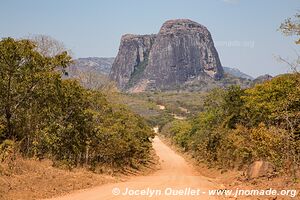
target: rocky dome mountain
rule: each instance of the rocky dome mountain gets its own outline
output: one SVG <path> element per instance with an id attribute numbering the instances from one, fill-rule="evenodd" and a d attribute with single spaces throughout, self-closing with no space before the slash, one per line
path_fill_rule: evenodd
<path id="1" fill-rule="evenodd" d="M 139 92 L 147 90 L 164 90 L 177 88 L 191 81 L 198 80 L 218 80 L 222 78 L 224 72 L 218 54 L 216 50 L 210 33 L 206 27 L 200 24 L 187 19 L 167 20 L 162 26 L 158 34 L 146 35 L 137 35 L 127 34 L 122 36 L 118 54 L 115 59 L 109 76 L 111 80 L 115 81 L 120 89 L 124 91 L 135 92 Z"/>

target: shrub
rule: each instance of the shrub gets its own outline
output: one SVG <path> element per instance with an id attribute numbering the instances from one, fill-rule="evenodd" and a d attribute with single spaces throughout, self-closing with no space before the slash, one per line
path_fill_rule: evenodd
<path id="1" fill-rule="evenodd" d="M 300 78 L 299 73 L 281 75 L 266 82 L 245 90 L 235 86 L 229 88 L 225 90 L 215 89 L 208 94 L 205 100 L 204 107 L 204 111 L 199 113 L 197 117 L 187 122 L 175 122 L 170 124 L 168 131 L 175 142 L 181 147 L 190 151 L 196 159 L 211 165 L 226 168 L 241 168 L 257 160 L 263 160 L 271 162 L 279 169 L 291 168 L 295 172 L 300 164 L 300 137 L 299 133 L 300 115 Z"/>
<path id="2" fill-rule="evenodd" d="M 29 40 L 15 40 L 11 38 L 7 38 L 0 41 L 0 73 L 3 78 L 0 81 L 0 144 L 5 141 L 1 146 L 1 157 L 5 157 L 6 153 L 10 151 L 10 143 L 18 143 L 20 152 L 24 156 L 42 159 L 46 157 L 51 159 L 58 165 L 65 165 L 69 168 L 84 164 L 90 166 L 101 164 L 122 167 L 126 165 L 137 166 L 146 162 L 149 158 L 149 152 L 151 148 L 150 138 L 154 136 L 153 132 L 146 124 L 143 119 L 123 107 L 108 102 L 105 96 L 100 92 L 85 89 L 76 80 L 62 80 L 60 72 L 72 61 L 66 52 L 53 56 L 45 56 L 36 51 L 36 45 Z"/>

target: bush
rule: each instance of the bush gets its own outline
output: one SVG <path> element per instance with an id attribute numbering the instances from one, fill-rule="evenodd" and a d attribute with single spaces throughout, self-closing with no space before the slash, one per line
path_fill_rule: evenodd
<path id="1" fill-rule="evenodd" d="M 172 121 L 172 126 L 170 131 L 173 136 L 173 138 L 176 144 L 177 144 L 185 150 L 187 150 L 189 149 L 190 137 L 189 132 L 190 134 L 191 128 L 192 128 L 190 123 L 186 121 L 181 121 L 177 120 L 173 122 Z"/>
<path id="2" fill-rule="evenodd" d="M 230 130 L 224 136 L 221 141 L 220 148 L 218 152 L 218 156 L 220 161 L 221 166 L 228 167 L 235 167 L 233 166 L 242 167 L 251 164 L 253 161 L 262 160 L 268 161 L 274 164 L 279 168 L 283 166 L 284 155 L 288 152 L 283 151 L 287 141 L 286 135 L 288 135 L 287 131 L 283 129 L 279 129 L 275 127 L 271 127 L 267 128 L 264 124 L 261 124 L 257 127 L 249 129 L 239 124 L 236 129 Z"/>
<path id="3" fill-rule="evenodd" d="M 279 76 L 263 84 L 258 84 L 252 88 L 244 89 L 234 86 L 225 90 L 215 89 L 208 94 L 205 100 L 204 107 L 204 111 L 199 113 L 194 119 L 187 121 L 175 122 L 170 124 L 167 131 L 172 139 L 181 147 L 191 152 L 197 160 L 204 162 L 210 165 L 225 168 L 241 168 L 257 160 L 263 160 L 271 162 L 279 169 L 285 169 L 287 166 L 295 172 L 300 164 L 300 137 L 299 133 L 300 115 L 300 77 L 298 73 Z"/>
<path id="4" fill-rule="evenodd" d="M 121 167 L 128 165 L 136 167 L 140 164 L 144 164 L 149 158 L 149 152 L 151 148 L 150 138 L 154 136 L 153 132 L 142 119 L 125 108 L 108 102 L 103 94 L 99 92 L 85 89 L 76 80 L 62 80 L 60 72 L 71 63 L 71 59 L 66 52 L 53 56 L 45 56 L 36 51 L 36 45 L 29 40 L 15 40 L 11 38 L 7 38 L 0 41 L 0 72 L 4 78 L 0 80 L 0 129 L 1 159 L 3 159 L 10 150 L 10 142 L 18 144 L 20 152 L 24 156 L 42 159 L 46 157 L 51 159 L 58 165 L 65 165 L 69 168 L 84 164 L 93 167 L 99 164 Z"/>

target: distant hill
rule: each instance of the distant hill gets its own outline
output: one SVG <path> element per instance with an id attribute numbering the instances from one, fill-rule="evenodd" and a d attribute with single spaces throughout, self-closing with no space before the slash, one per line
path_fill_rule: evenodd
<path id="1" fill-rule="evenodd" d="M 87 87 L 88 88 L 98 88 L 105 84 L 109 83 L 108 77 L 114 58 L 112 57 L 108 58 L 100 57 L 90 57 L 86 58 L 80 58 L 73 61 L 75 62 L 66 69 L 67 75 L 63 78 L 74 78 L 79 80 L 83 86 Z"/>
<path id="2" fill-rule="evenodd" d="M 108 75 L 110 71 L 114 58 L 112 57 L 107 58 L 103 57 L 88 57 L 86 58 L 79 58 L 75 60 L 74 59 L 74 64 L 71 65 L 68 69 L 69 72 L 72 73 L 72 71 L 77 70 L 85 72 L 88 71 L 92 71 L 106 75 Z M 71 76 L 73 75 L 71 74 L 70 74 Z"/>
<path id="3" fill-rule="evenodd" d="M 240 71 L 240 70 L 236 68 L 224 67 L 223 65 L 224 72 L 237 77 L 242 78 L 253 80 L 255 79 L 251 76 Z"/>
<path id="4" fill-rule="evenodd" d="M 267 74 L 263 75 L 262 75 L 258 77 L 253 80 L 253 84 L 257 84 L 262 83 L 266 81 L 271 80 L 273 77 L 271 75 Z"/>

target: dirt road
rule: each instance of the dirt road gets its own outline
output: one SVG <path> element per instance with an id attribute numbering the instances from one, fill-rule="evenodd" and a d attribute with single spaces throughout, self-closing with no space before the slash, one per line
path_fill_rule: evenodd
<path id="1" fill-rule="evenodd" d="M 215 199 L 214 197 L 208 196 L 206 191 L 209 189 L 216 189 L 214 183 L 207 178 L 202 176 L 199 176 L 195 170 L 179 155 L 163 143 L 161 141 L 157 136 L 153 141 L 153 146 L 157 154 L 160 158 L 161 168 L 153 174 L 149 176 L 142 176 L 133 178 L 128 181 L 119 183 L 105 185 L 90 189 L 73 193 L 62 197 L 51 199 L 54 200 L 109 200 L 150 199 L 166 200 L 177 199 Z"/>

